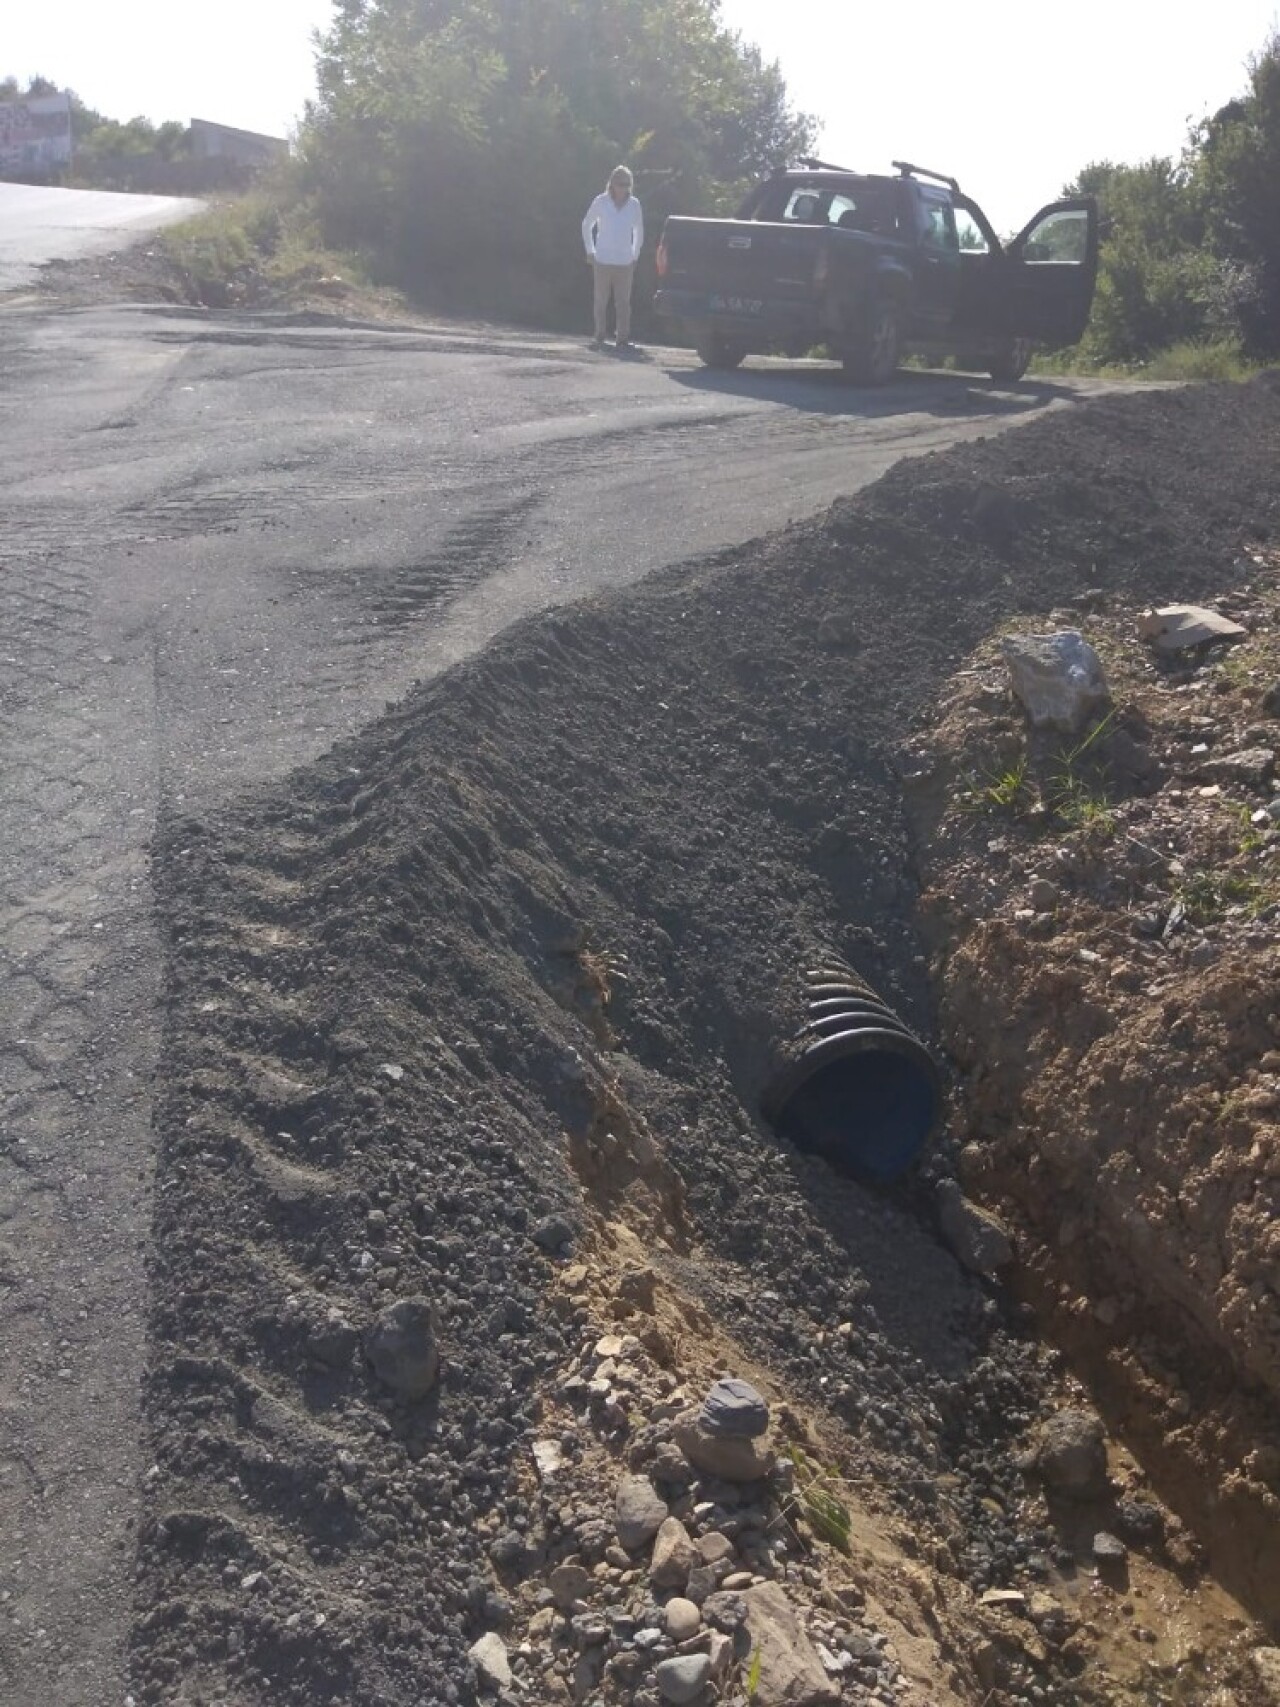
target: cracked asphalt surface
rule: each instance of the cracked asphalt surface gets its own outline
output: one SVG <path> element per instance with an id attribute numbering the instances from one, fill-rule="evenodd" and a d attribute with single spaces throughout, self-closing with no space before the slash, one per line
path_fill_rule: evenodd
<path id="1" fill-rule="evenodd" d="M 457 325 L 394 329 L 141 308 L 58 312 L 14 308 L 0 315 L 0 1090 L 0 1301 L 7 1354 L 0 1366 L 0 1701 L 100 1707 L 123 1700 L 136 1490 L 149 1465 L 139 1418 L 151 1180 L 150 1114 L 162 969 L 153 926 L 146 851 L 155 823 L 310 759 L 525 614 L 775 530 L 876 478 L 894 462 L 1070 406 L 1099 386 L 1028 383 L 1008 392 L 956 375 L 909 373 L 881 393 L 848 390 L 834 369 L 766 364 L 711 376 L 684 352 L 650 349 L 634 360 L 589 353 L 581 340 Z"/>

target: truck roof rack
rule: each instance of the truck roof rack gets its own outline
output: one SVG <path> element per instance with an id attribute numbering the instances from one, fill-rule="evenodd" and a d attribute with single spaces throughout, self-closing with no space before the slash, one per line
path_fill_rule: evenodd
<path id="1" fill-rule="evenodd" d="M 892 165 L 902 177 L 911 177 L 924 178 L 939 182 L 945 185 L 954 193 L 958 195 L 962 193 L 958 181 L 953 177 L 935 172 L 907 162 L 893 160 Z"/>
<path id="2" fill-rule="evenodd" d="M 857 175 L 850 169 L 839 166 L 810 157 L 802 157 L 797 162 L 798 167 L 811 171 L 824 171 L 838 173 L 853 176 Z"/>

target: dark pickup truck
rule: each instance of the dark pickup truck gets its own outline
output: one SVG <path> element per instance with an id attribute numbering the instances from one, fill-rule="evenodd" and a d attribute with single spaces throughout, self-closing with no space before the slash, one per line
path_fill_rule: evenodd
<path id="1" fill-rule="evenodd" d="M 732 369 L 750 352 L 801 355 L 823 344 L 842 360 L 847 375 L 858 383 L 884 383 L 906 351 L 952 357 L 1005 383 L 1022 377 L 1036 344 L 1059 349 L 1080 339 L 1088 320 L 1098 271 L 1098 215 L 1090 197 L 1059 201 L 1042 209 L 1014 241 L 1002 245 L 985 215 L 952 179 L 895 161 L 896 176 L 860 175 L 812 161 L 775 173 L 755 187 L 734 219 L 668 218 L 659 246 L 656 312 L 683 327 L 707 365 Z"/>

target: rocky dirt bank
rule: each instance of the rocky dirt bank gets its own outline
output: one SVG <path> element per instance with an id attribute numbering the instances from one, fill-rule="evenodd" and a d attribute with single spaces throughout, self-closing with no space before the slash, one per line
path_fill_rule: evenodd
<path id="1" fill-rule="evenodd" d="M 981 648 L 955 680 L 936 732 L 915 750 L 929 920 L 939 935 L 943 1038 L 965 1077 L 961 1178 L 1020 1227 L 1020 1286 L 1101 1397 L 1119 1432 L 1137 1443 L 1166 1496 L 1210 1549 L 1218 1573 L 1271 1619 L 1280 1618 L 1280 1297 L 1280 1010 L 1279 1006 L 1280 825 L 1275 749 L 1280 742 L 1280 552 L 1257 543 L 1240 554 L 1237 587 L 1218 602 L 1241 626 L 1238 642 L 1163 658 L 1140 639 L 1140 612 L 1128 601 L 1090 593 L 1071 611 L 1044 612 L 1043 629 L 1074 621 L 1105 660 L 1115 703 L 1076 735 L 1032 735 L 1011 696 L 996 642 Z"/>
<path id="2" fill-rule="evenodd" d="M 173 818 L 155 851 L 170 944 L 169 1024 L 160 1114 L 149 1413 L 155 1446 L 139 1553 L 133 1689 L 137 1702 L 434 1704 L 478 1698 L 650 1704 L 695 1681 L 705 1700 L 1011 1703 L 1264 1701 L 1265 1632 L 1217 1587 L 1214 1536 L 1199 1544 L 1144 1459 L 1145 1437 L 1104 1442 L 1085 1388 L 1009 1290 L 959 1263 L 935 1224 L 935 1188 L 968 1137 L 965 1113 L 910 1187 L 873 1194 L 778 1143 L 756 1113 L 762 1062 L 784 988 L 819 947 L 846 959 L 926 1036 L 937 1032 L 900 767 L 962 660 L 1005 620 L 1100 592 L 1119 601 L 1219 594 L 1257 575 L 1241 558 L 1280 530 L 1280 397 L 1262 385 L 1108 400 L 897 471 L 863 497 L 772 540 L 519 629 L 316 766 L 208 821 Z M 735 1484 L 689 1460 L 679 1423 L 719 1375 L 746 1376 L 770 1401 L 767 1477 Z M 685 1535 L 675 1567 L 620 1521 L 619 1491 L 639 1476 Z M 809 1685 L 780 1684 L 762 1654 L 769 1607 L 803 1658 Z"/>

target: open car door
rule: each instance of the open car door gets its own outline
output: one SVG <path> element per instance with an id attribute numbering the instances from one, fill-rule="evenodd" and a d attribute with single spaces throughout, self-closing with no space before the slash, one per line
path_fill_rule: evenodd
<path id="1" fill-rule="evenodd" d="M 1073 344 L 1083 335 L 1090 315 L 1097 278 L 1099 234 L 1097 204 L 1092 198 L 1074 198 L 1054 203 L 1040 210 L 1006 250 L 998 288 L 998 316 L 1007 332 L 1015 338 L 1028 338 L 1053 349 Z"/>

